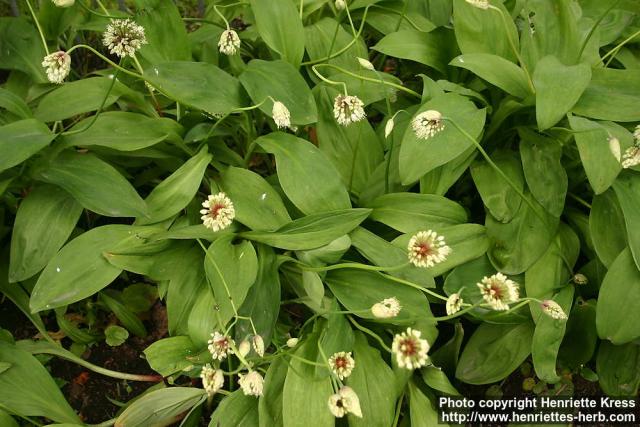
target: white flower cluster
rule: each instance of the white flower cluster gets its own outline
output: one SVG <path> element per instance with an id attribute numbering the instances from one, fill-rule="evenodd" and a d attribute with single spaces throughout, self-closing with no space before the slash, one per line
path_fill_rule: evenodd
<path id="1" fill-rule="evenodd" d="M 103 35 L 103 43 L 110 51 L 110 53 L 122 57 L 129 56 L 133 57 L 138 50 L 147 42 L 144 28 L 133 21 L 129 19 L 112 19 Z"/>
<path id="2" fill-rule="evenodd" d="M 63 51 L 58 51 L 44 57 L 42 65 L 45 69 L 48 79 L 51 83 L 60 84 L 64 82 L 64 79 L 69 75 L 71 64 L 71 59 L 70 55 Z"/>
<path id="3" fill-rule="evenodd" d="M 400 312 L 402 308 L 398 299 L 394 297 L 390 297 L 392 298 L 387 298 L 375 304 L 371 307 L 371 311 L 374 316 L 378 318 L 389 318 L 396 317 Z"/>
<path id="4" fill-rule="evenodd" d="M 559 304 L 552 300 L 544 300 L 541 304 L 541 308 L 544 313 L 554 319 L 559 320 L 566 320 L 567 316 L 562 308 Z"/>
<path id="5" fill-rule="evenodd" d="M 427 110 L 415 116 L 412 121 L 411 124 L 417 138 L 426 140 L 432 137 L 443 130 L 444 130 L 444 123 L 442 114 L 440 112 L 433 110 Z"/>
<path id="6" fill-rule="evenodd" d="M 426 365 L 429 359 L 427 354 L 430 348 L 429 344 L 426 339 L 421 339 L 421 331 L 409 328 L 405 332 L 395 335 L 392 345 L 392 353 L 395 354 L 397 364 L 401 368 L 405 368 L 411 370 L 420 368 Z"/>
<path id="7" fill-rule="evenodd" d="M 337 352 L 330 357 L 328 361 L 333 373 L 341 380 L 343 380 L 351 375 L 352 371 L 355 366 L 355 361 L 352 356 L 351 352 Z"/>
<path id="8" fill-rule="evenodd" d="M 232 223 L 235 216 L 235 209 L 232 201 L 228 198 L 224 192 L 220 192 L 215 195 L 209 195 L 207 199 L 202 204 L 203 209 L 200 210 L 201 218 L 205 227 L 209 228 L 215 232 L 225 229 Z"/>
<path id="9" fill-rule="evenodd" d="M 224 54 L 230 56 L 235 54 L 239 50 L 241 45 L 241 41 L 236 31 L 228 29 L 223 31 L 220 38 L 218 43 L 219 51 Z"/>
<path id="10" fill-rule="evenodd" d="M 501 311 L 509 309 L 509 304 L 515 302 L 519 299 L 519 285 L 515 282 L 509 279 L 501 273 L 497 273 L 489 277 L 484 277 L 481 282 L 477 284 L 486 303 L 490 305 L 492 309 Z"/>
<path id="11" fill-rule="evenodd" d="M 444 237 L 439 235 L 434 231 L 428 230 L 419 232 L 411 238 L 408 244 L 408 257 L 410 262 L 417 267 L 425 268 L 432 267 L 436 264 L 443 262 L 451 252 L 451 248 L 446 245 Z"/>
<path id="12" fill-rule="evenodd" d="M 358 98 L 359 97 L 339 94 L 334 101 L 334 117 L 340 125 L 346 126 L 352 123 L 358 122 L 366 117 L 366 114 L 364 110 L 364 103 Z"/>

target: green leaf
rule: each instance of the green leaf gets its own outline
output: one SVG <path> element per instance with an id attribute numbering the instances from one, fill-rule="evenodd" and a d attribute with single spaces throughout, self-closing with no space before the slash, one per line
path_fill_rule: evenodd
<path id="1" fill-rule="evenodd" d="M 295 68 L 299 68 L 304 53 L 305 43 L 305 35 L 303 25 L 298 11 L 293 1 L 286 0 L 273 3 L 268 3 L 258 0 L 251 0 L 251 9 L 255 17 L 257 29 L 259 34 L 263 40 L 269 47 L 280 55 L 280 58 L 292 64 Z"/>
<path id="2" fill-rule="evenodd" d="M 90 146 L 97 145 L 120 151 L 133 151 L 152 146 L 168 138 L 168 133 L 159 126 L 159 121 L 137 113 L 119 111 L 103 112 L 97 117 L 88 117 L 72 127 L 70 135 L 64 136 L 64 143 L 68 146 Z M 81 131 L 78 133 L 72 132 Z"/>
<path id="3" fill-rule="evenodd" d="M 240 81 L 255 105 L 267 100 L 259 107 L 267 116 L 272 117 L 273 100 L 281 102 L 286 106 L 291 115 L 291 123 L 297 125 L 304 125 L 317 122 L 317 111 L 314 99 L 308 85 L 296 69 L 290 64 L 281 60 L 269 61 L 254 59 L 248 65 L 239 77 Z"/>
<path id="4" fill-rule="evenodd" d="M 308 57 L 312 61 L 317 61 L 327 57 L 331 53 L 334 53 L 350 44 L 353 40 L 353 35 L 347 32 L 341 24 L 334 19 L 329 17 L 324 17 L 315 23 L 304 26 L 305 36 L 305 46 Z M 351 47 L 341 54 L 325 62 L 346 69 L 356 70 L 361 68 L 354 57 L 367 57 L 368 53 L 362 38 L 359 38 Z M 335 35 L 335 42 L 333 50 L 330 52 L 330 48 Z M 371 22 L 368 17 L 366 22 Z"/>
<path id="5" fill-rule="evenodd" d="M 589 217 L 589 228 L 593 243 L 594 248 L 599 258 L 606 267 L 609 267 L 623 250 L 627 247 L 627 235 L 624 215 L 617 198 L 613 190 L 608 190 L 603 193 L 594 197 Z M 635 213 L 630 211 L 630 215 L 632 218 Z"/>
<path id="6" fill-rule="evenodd" d="M 291 219 L 279 194 L 266 180 L 259 175 L 247 169 L 231 166 L 222 173 L 221 186 L 234 203 L 236 214 L 236 220 L 253 230 L 261 231 L 278 229 L 288 223 Z"/>
<path id="7" fill-rule="evenodd" d="M 591 79 L 591 67 L 584 63 L 572 66 L 563 65 L 555 56 L 547 56 L 538 62 L 533 75 L 533 80 L 536 90 L 536 116 L 539 130 L 544 130 L 550 128 L 563 118 L 576 104 L 587 87 Z"/>
<path id="8" fill-rule="evenodd" d="M 410 415 L 411 423 L 411 427 L 429 427 L 440 424 L 438 412 L 438 408 L 434 403 L 432 399 L 435 399 L 435 397 L 430 398 L 426 396 L 413 380 L 408 383 L 408 392 Z"/>
<path id="9" fill-rule="evenodd" d="M 144 350 L 144 355 L 150 367 L 164 377 L 180 372 L 190 367 L 193 363 L 189 358 L 197 354 L 197 349 L 188 336 L 173 336 L 156 341 Z"/>
<path id="10" fill-rule="evenodd" d="M 526 129 L 519 129 L 521 140 L 519 145 L 523 168 L 528 187 L 535 198 L 553 217 L 560 217 L 564 209 L 565 200 L 568 184 L 567 174 L 561 162 L 562 152 L 562 146 L 556 141 L 542 136 Z"/>
<path id="11" fill-rule="evenodd" d="M 450 52 L 446 49 L 442 49 L 442 45 L 452 45 L 452 38 L 449 32 L 443 29 L 440 29 L 429 32 L 425 32 L 416 30 L 404 30 L 391 33 L 387 35 L 371 48 L 386 55 L 398 58 L 412 60 L 431 67 L 440 72 L 446 75 L 446 67 L 450 58 Z"/>
<path id="12" fill-rule="evenodd" d="M 161 0 L 135 0 L 136 5 L 139 11 L 136 16 L 136 22 L 145 29 L 145 35 L 148 42 L 140 50 L 140 55 L 153 64 L 177 60 L 191 60 L 190 46 L 188 41 L 186 28 L 179 11 L 174 3 Z"/>
<path id="13" fill-rule="evenodd" d="M 368 180 L 375 169 L 383 161 L 383 146 L 368 121 L 364 120 L 354 123 L 348 126 L 341 126 L 336 122 L 333 112 L 333 105 L 335 97 L 340 93 L 336 89 L 324 85 L 320 85 L 315 88 L 315 93 L 319 108 L 317 131 L 318 146 L 339 172 L 343 182 L 351 193 L 358 195 L 366 188 Z M 379 88 L 379 83 L 375 86 Z"/>
<path id="14" fill-rule="evenodd" d="M 147 337 L 147 332 L 143 323 L 122 301 L 122 297 L 115 293 L 108 294 L 107 292 L 103 292 L 99 295 L 101 300 L 116 317 L 121 322 L 123 326 L 136 335 L 140 337 Z"/>
<path id="15" fill-rule="evenodd" d="M 240 83 L 237 79 L 214 65 L 201 62 L 166 62 L 159 64 L 155 64 L 145 70 L 144 77 L 150 84 L 171 98 L 185 105 L 201 110 L 210 115 L 225 115 L 240 107 L 247 105 L 248 101 Z"/>
<path id="16" fill-rule="evenodd" d="M 532 359 L 536 374 L 538 378 L 548 383 L 556 383 L 560 381 L 561 377 L 557 375 L 556 370 L 558 352 L 565 334 L 565 330 L 567 324 L 565 320 L 557 320 L 552 318 L 544 313 L 540 313 L 536 321 L 536 328 L 533 336 L 532 349 Z M 573 285 L 568 285 L 555 295 L 553 300 L 559 304 L 565 313 L 569 313 L 573 301 L 574 289 Z"/>
<path id="17" fill-rule="evenodd" d="M 32 312 L 36 312 L 68 305 L 81 300 L 94 294 L 108 285 L 121 273 L 120 269 L 109 264 L 103 257 L 103 252 L 107 251 L 124 239 L 136 233 L 137 229 L 133 227 L 124 225 L 107 225 L 91 229 L 75 238 L 63 247 L 49 262 L 39 277 L 31 295 L 30 306 Z"/>
<path id="18" fill-rule="evenodd" d="M 574 135 L 578 149 L 580 154 L 580 158 L 590 184 L 596 194 L 600 194 L 607 190 L 616 178 L 621 170 L 621 165 L 611 153 L 608 142 L 609 132 L 597 123 L 583 118 L 571 116 L 569 120 L 571 127 L 575 131 Z"/>
<path id="19" fill-rule="evenodd" d="M 507 223 L 511 221 L 517 213 L 522 203 L 522 199 L 519 195 L 496 171 L 485 159 L 476 159 L 472 164 L 470 169 L 471 175 L 486 208 L 493 217 L 500 222 Z M 524 176 L 521 164 L 515 151 L 503 149 L 492 153 L 492 160 L 505 175 L 507 175 L 514 185 L 522 191 L 524 188 Z"/>
<path id="20" fill-rule="evenodd" d="M 572 111 L 576 114 L 596 119 L 609 120 L 620 122 L 635 122 L 640 120 L 640 111 L 636 108 L 640 100 L 640 77 L 636 70 L 623 70 L 607 68 L 593 68 L 591 81 Z"/>
<path id="21" fill-rule="evenodd" d="M 46 54 L 37 31 L 33 24 L 23 18 L 5 17 L 0 17 L 0 68 L 7 70 L 17 70 L 25 72 L 37 83 L 47 82 L 46 77 L 41 64 L 43 58 Z"/>
<path id="22" fill-rule="evenodd" d="M 422 378 L 429 387 L 433 389 L 452 396 L 461 396 L 460 394 L 451 383 L 446 374 L 438 367 L 429 365 L 422 369 L 421 370 Z"/>
<path id="23" fill-rule="evenodd" d="M 191 309 L 184 313 L 188 316 L 187 321 L 188 334 L 193 342 L 198 348 L 205 348 L 208 342 L 211 337 L 211 333 L 215 330 L 218 325 L 218 320 L 216 316 L 212 315 L 216 309 L 216 302 L 210 288 L 206 286 L 199 286 L 197 295 L 195 295 Z"/>
<path id="24" fill-rule="evenodd" d="M 69 238 L 82 212 L 82 208 L 69 194 L 55 186 L 44 185 L 37 187 L 23 200 L 18 209 L 12 233 L 9 278 L 10 282 L 22 281 L 31 277 L 44 268 L 49 261 Z"/>
<path id="25" fill-rule="evenodd" d="M 636 266 L 640 266 L 640 234 L 636 232 L 640 227 L 640 174 L 628 171 L 619 176 L 619 178 L 612 184 L 623 212 L 627 231 L 627 236 L 629 244 Z"/>
<path id="26" fill-rule="evenodd" d="M 3 155 L 0 159 L 0 172 L 17 165 L 26 160 L 48 145 L 55 137 L 48 127 L 38 120 L 32 119 L 22 120 L 0 127 L 0 151 Z"/>
<path id="27" fill-rule="evenodd" d="M 213 155 L 207 153 L 206 146 L 199 153 L 191 158 L 178 169 L 153 189 L 153 190 L 146 199 L 149 212 L 146 218 L 141 218 L 138 222 L 142 224 L 149 224 L 159 222 L 169 218 L 176 214 L 186 207 L 192 200 L 196 194 L 203 178 L 204 173 Z"/>
<path id="28" fill-rule="evenodd" d="M 385 362 L 381 356 L 379 351 L 371 347 L 362 333 L 357 333 L 355 337 L 354 352 L 354 358 L 358 363 L 347 380 L 347 385 L 351 387 L 359 397 L 362 414 L 362 418 L 348 415 L 349 425 L 353 427 L 363 426 L 370 427 L 385 427 L 393 424 L 395 397 L 390 391 L 394 388 L 395 376 L 392 370 Z"/>
<path id="29" fill-rule="evenodd" d="M 347 310 L 355 312 L 358 317 L 383 323 L 402 324 L 408 324 L 420 319 L 428 319 L 432 317 L 427 299 L 424 294 L 415 289 L 387 278 L 376 272 L 354 269 L 340 269 L 331 271 L 327 274 L 325 281 L 338 300 Z M 370 309 L 374 304 L 395 296 L 399 301 L 402 308 L 397 317 L 386 319 L 375 318 Z"/>
<path id="30" fill-rule="evenodd" d="M 283 427 L 283 419 L 282 410 L 283 388 L 288 369 L 288 365 L 284 358 L 277 358 L 271 363 L 265 376 L 263 394 L 259 401 L 259 427 Z"/>
<path id="31" fill-rule="evenodd" d="M 151 426 L 163 426 L 172 424 L 180 420 L 183 413 L 206 400 L 206 393 L 202 388 L 182 387 L 173 387 L 155 390 L 137 399 L 118 416 L 115 422 L 115 427 L 140 426 L 144 425 Z"/>
<path id="32" fill-rule="evenodd" d="M 208 249 L 205 261 L 205 273 L 213 291 L 216 302 L 219 306 L 219 313 L 222 325 L 226 324 L 232 317 L 234 313 L 232 303 L 237 308 L 241 306 L 250 288 L 256 280 L 258 269 L 258 263 L 255 250 L 250 242 L 244 241 L 238 244 L 232 244 L 234 236 L 226 236 L 215 240 Z"/>
<path id="33" fill-rule="evenodd" d="M 0 108 L 5 109 L 15 115 L 21 119 L 28 119 L 33 117 L 31 110 L 23 99 L 8 89 L 0 88 Z"/>
<path id="34" fill-rule="evenodd" d="M 578 368 L 586 364 L 592 359 L 598 343 L 598 339 L 596 327 L 596 300 L 585 301 L 580 298 L 578 298 L 570 314 L 567 322 L 565 336 L 560 348 L 559 355 L 560 360 L 571 369 Z"/>
<path id="35" fill-rule="evenodd" d="M 467 383 L 476 385 L 493 383 L 504 379 L 519 366 L 528 356 L 531 350 L 531 344 L 534 332 L 533 324 L 528 322 L 514 325 L 499 325 L 486 323 L 479 326 L 466 345 L 462 353 L 456 371 L 456 378 Z"/>
<path id="36" fill-rule="evenodd" d="M 273 232 L 252 231 L 240 233 L 242 237 L 283 249 L 296 250 L 314 249 L 327 244 L 351 231 L 366 219 L 371 211 L 367 209 L 346 209 L 338 211 L 309 215 L 293 221 Z"/>
<path id="37" fill-rule="evenodd" d="M 124 343 L 128 339 L 129 335 L 128 331 L 120 326 L 114 325 L 109 325 L 105 330 L 105 340 L 108 345 L 114 347 L 118 346 Z"/>
<path id="38" fill-rule="evenodd" d="M 600 387 L 608 396 L 615 396 L 624 397 L 637 395 L 640 382 L 640 345 L 633 343 L 618 346 L 606 341 L 600 343 L 596 364 Z"/>
<path id="39" fill-rule="evenodd" d="M 500 12 L 493 10 L 483 10 L 476 7 L 463 0 L 453 0 L 453 27 L 458 44 L 463 54 L 476 53 L 484 53 L 493 54 L 515 62 L 516 56 L 509 42 L 511 39 L 516 45 L 517 50 L 519 38 L 515 24 L 510 17 L 510 13 L 500 1 L 490 0 L 491 5 L 501 10 Z M 506 17 L 504 22 L 500 14 Z"/>
<path id="40" fill-rule="evenodd" d="M 403 184 L 409 184 L 416 181 L 426 173 L 454 159 L 473 145 L 457 128 L 446 120 L 444 130 L 426 140 L 420 140 L 410 128 L 405 132 L 400 150 L 400 176 Z M 454 121 L 473 138 L 477 138 L 480 134 L 484 125 L 486 111 L 477 109 L 473 103 L 460 95 L 449 93 L 434 98 L 421 106 L 416 115 L 427 110 L 435 110 Z"/>
<path id="41" fill-rule="evenodd" d="M 255 142 L 267 152 L 275 155 L 279 182 L 284 192 L 297 208 L 306 214 L 326 212 L 351 208 L 351 203 L 346 189 L 339 177 L 339 173 L 322 152 L 311 143 L 291 135 L 279 132 L 259 137 Z"/>
<path id="42" fill-rule="evenodd" d="M 617 345 L 629 342 L 640 337 L 640 324 L 637 319 L 640 308 L 640 274 L 629 249 L 625 249 L 616 259 L 610 267 L 601 285 L 596 312 L 596 323 L 598 334 L 602 339 L 607 339 Z"/>
<path id="43" fill-rule="evenodd" d="M 454 58 L 449 65 L 467 69 L 483 79 L 510 94 L 523 99 L 533 94 L 528 82 L 526 74 L 522 68 L 510 61 L 500 56 L 484 53 L 468 53 Z"/>
<path id="44" fill-rule="evenodd" d="M 258 412 L 258 399 L 252 396 L 246 396 L 240 388 L 223 399 L 211 416 L 209 427 L 216 427 L 226 425 L 237 427 L 256 427 L 259 421 Z"/>
<path id="45" fill-rule="evenodd" d="M 461 224 L 467 222 L 467 215 L 465 209 L 458 204 L 444 197 L 435 195 L 410 193 L 392 193 L 383 195 L 370 202 L 365 206 L 372 209 L 370 219 L 380 222 L 401 232 L 408 233 L 416 230 Z"/>
<path id="46" fill-rule="evenodd" d="M 51 419 L 57 422 L 80 423 L 80 420 L 63 396 L 58 387 L 47 371 L 37 359 L 27 352 L 7 343 L 0 341 L 0 360 L 12 366 L 0 374 L 0 401 L 3 407 L 11 411 L 25 416 L 44 417 Z"/>
<path id="47" fill-rule="evenodd" d="M 39 172 L 38 179 L 61 187 L 71 194 L 83 207 L 104 216 L 119 217 L 132 217 L 147 215 L 147 206 L 130 183 L 121 175 L 119 171 L 108 163 L 91 154 L 84 154 L 68 151 L 64 151 Z"/>

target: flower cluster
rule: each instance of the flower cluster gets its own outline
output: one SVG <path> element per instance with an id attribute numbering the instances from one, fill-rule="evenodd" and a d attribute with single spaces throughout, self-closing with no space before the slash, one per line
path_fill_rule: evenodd
<path id="1" fill-rule="evenodd" d="M 417 267 L 425 268 L 432 267 L 436 264 L 443 262 L 451 252 L 451 248 L 446 245 L 444 237 L 439 235 L 434 231 L 428 230 L 419 232 L 411 238 L 408 244 L 408 258 L 411 263 Z"/>
<path id="2" fill-rule="evenodd" d="M 461 298 L 459 293 L 455 293 L 450 295 L 446 302 L 445 306 L 447 315 L 451 316 L 456 313 L 461 309 L 463 303 L 463 299 Z"/>
<path id="3" fill-rule="evenodd" d="M 509 304 L 515 302 L 519 299 L 519 287 L 517 283 L 509 279 L 501 273 L 497 273 L 489 277 L 484 277 L 481 282 L 477 284 L 486 303 L 490 305 L 492 309 L 500 311 L 509 309 Z"/>
<path id="4" fill-rule="evenodd" d="M 220 192 L 215 195 L 209 195 L 207 200 L 206 200 L 201 204 L 204 209 L 200 210 L 201 218 L 205 227 L 209 228 L 215 232 L 225 229 L 232 223 L 235 216 L 235 209 L 232 201 L 228 198 L 224 192 Z"/>
<path id="5" fill-rule="evenodd" d="M 224 383 L 223 371 L 219 369 L 212 368 L 210 364 L 206 364 L 202 369 L 200 376 L 202 381 L 203 387 L 209 396 L 212 396 L 216 393 L 223 387 Z"/>
<path id="6" fill-rule="evenodd" d="M 275 123 L 278 129 L 284 128 L 291 127 L 291 119 L 290 112 L 286 106 L 281 102 L 274 100 L 272 110 L 272 116 Z"/>
<path id="7" fill-rule="evenodd" d="M 129 19 L 112 19 L 103 36 L 103 44 L 109 49 L 110 53 L 122 57 L 129 56 L 133 57 L 138 50 L 147 42 L 144 28 L 133 21 Z"/>
<path id="8" fill-rule="evenodd" d="M 235 344 L 233 339 L 216 331 L 210 335 L 212 337 L 208 342 L 208 349 L 212 356 L 214 360 L 222 360 L 226 358 L 228 354 L 233 354 L 233 350 L 232 348 Z"/>
<path id="9" fill-rule="evenodd" d="M 485 10 L 489 9 L 490 5 L 489 1 L 487 0 L 466 0 L 466 2 L 477 8 Z"/>
<path id="10" fill-rule="evenodd" d="M 341 380 L 343 380 L 351 375 L 352 371 L 355 366 L 355 361 L 352 356 L 350 352 L 337 352 L 330 357 L 328 361 L 332 371 Z"/>
<path id="11" fill-rule="evenodd" d="M 415 116 L 412 120 L 411 124 L 417 138 L 425 140 L 430 138 L 442 131 L 445 127 L 442 114 L 440 112 L 433 110 L 427 110 Z"/>
<path id="12" fill-rule="evenodd" d="M 350 413 L 361 418 L 362 414 L 359 399 L 353 389 L 347 386 L 344 386 L 339 389 L 337 393 L 330 396 L 328 402 L 328 406 L 330 411 L 335 417 L 340 418 L 344 417 L 346 414 Z"/>
<path id="13" fill-rule="evenodd" d="M 366 114 L 364 110 L 364 103 L 358 98 L 359 97 L 339 94 L 334 101 L 334 117 L 340 125 L 346 126 L 352 123 L 358 122 L 366 117 Z"/>
<path id="14" fill-rule="evenodd" d="M 541 308 L 544 313 L 554 319 L 559 320 L 566 320 L 567 316 L 559 304 L 552 300 L 544 300 L 541 304 Z"/>
<path id="15" fill-rule="evenodd" d="M 241 41 L 235 30 L 228 29 L 223 31 L 220 38 L 218 43 L 219 51 L 224 54 L 230 56 L 235 54 L 239 50 L 241 45 Z"/>
<path id="16" fill-rule="evenodd" d="M 428 361 L 428 353 L 430 346 L 427 340 L 421 339 L 421 332 L 408 327 L 406 332 L 395 335 L 392 345 L 392 351 L 395 355 L 398 366 L 409 370 L 418 369 L 426 365 Z"/>
<path id="17" fill-rule="evenodd" d="M 397 298 L 391 297 L 392 298 L 387 298 L 375 304 L 371 307 L 371 311 L 374 316 L 378 318 L 389 318 L 396 317 L 400 312 L 402 308 Z"/>
<path id="18" fill-rule="evenodd" d="M 263 389 L 264 380 L 261 374 L 257 371 L 249 370 L 248 374 L 239 374 L 239 378 L 238 383 L 243 391 L 244 395 L 258 397 L 262 395 Z"/>
<path id="19" fill-rule="evenodd" d="M 70 72 L 71 63 L 71 59 L 70 55 L 63 51 L 58 51 L 44 57 L 42 65 L 44 67 L 49 81 L 56 84 L 61 84 Z"/>

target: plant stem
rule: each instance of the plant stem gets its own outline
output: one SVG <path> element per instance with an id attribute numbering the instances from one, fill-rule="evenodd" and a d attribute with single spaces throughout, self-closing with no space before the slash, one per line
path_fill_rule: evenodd
<path id="1" fill-rule="evenodd" d="M 601 58 L 601 61 L 604 61 L 607 57 L 611 56 L 611 57 L 607 63 L 605 65 L 605 69 L 615 57 L 615 56 L 618 52 L 624 45 L 632 40 L 639 35 L 640 35 L 640 30 L 638 30 L 626 39 L 617 45 Z"/>
<path id="2" fill-rule="evenodd" d="M 46 55 L 49 55 L 49 52 L 45 37 L 43 31 L 32 6 L 30 0 L 26 0 L 27 5 L 38 30 L 42 43 L 46 53 Z"/>
<path id="3" fill-rule="evenodd" d="M 346 83 L 342 82 L 337 82 L 329 79 L 325 77 L 315 68 L 324 65 L 330 65 L 328 64 L 318 64 L 311 67 L 314 74 L 324 82 L 333 85 L 339 85 L 343 86 L 343 90 L 346 97 L 348 94 Z"/>
<path id="4" fill-rule="evenodd" d="M 620 3 L 621 0 L 616 0 L 597 20 L 594 24 L 583 42 L 576 59 L 579 62 L 589 41 L 597 28 L 609 12 Z"/>
<path id="5" fill-rule="evenodd" d="M 75 50 L 79 48 L 83 48 L 90 51 L 115 68 L 133 77 L 140 79 L 145 80 L 143 76 L 131 71 L 112 61 L 108 58 L 103 55 L 92 47 L 84 44 L 77 44 L 70 49 L 67 53 L 70 54 Z"/>
<path id="6" fill-rule="evenodd" d="M 358 329 L 378 341 L 378 342 L 384 350 L 390 353 L 392 352 L 390 348 L 386 345 L 382 338 L 369 329 L 357 323 L 351 316 L 347 316 L 348 320 Z"/>

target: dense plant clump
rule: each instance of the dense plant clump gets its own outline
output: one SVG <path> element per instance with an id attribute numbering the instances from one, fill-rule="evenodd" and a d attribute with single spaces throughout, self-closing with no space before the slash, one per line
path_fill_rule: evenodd
<path id="1" fill-rule="evenodd" d="M 184 2 L 137 0 L 126 2 L 26 0 L 0 21 L 0 252 L 0 293 L 32 323 L 33 333 L 18 334 L 14 319 L 1 319 L 0 338 L 0 425 L 101 422 L 105 425 L 316 426 L 381 426 L 437 424 L 437 396 L 501 395 L 500 387 L 476 388 L 523 375 L 522 393 L 572 396 L 574 380 L 595 382 L 608 395 L 637 396 L 640 377 L 640 146 L 640 80 L 637 44 L 640 40 L 640 3 L 635 1 L 557 0 L 211 0 L 195 8 Z M 130 397 L 106 419 L 69 405 L 66 386 L 51 367 L 61 359 L 127 387 L 138 382 L 150 384 L 140 397 Z M 125 372 L 88 361 L 90 351 L 117 349 L 137 339 L 150 372 Z"/>

